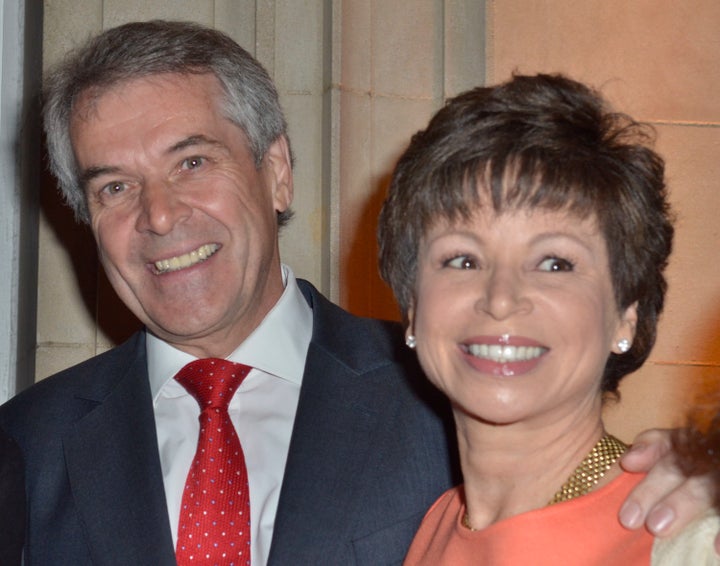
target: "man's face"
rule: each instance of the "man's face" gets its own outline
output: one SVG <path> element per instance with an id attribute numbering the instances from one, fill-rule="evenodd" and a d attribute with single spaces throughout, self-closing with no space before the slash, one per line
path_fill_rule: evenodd
<path id="1" fill-rule="evenodd" d="M 267 151 L 260 168 L 256 168 L 244 132 L 221 114 L 219 107 L 223 92 L 215 76 L 164 74 L 135 79 L 110 87 L 94 99 L 86 93 L 76 106 L 71 124 L 71 137 L 90 213 L 91 225 L 107 275 L 118 295 L 152 333 L 181 349 L 200 357 L 228 355 L 253 331 L 283 293 L 277 238 L 276 211 L 286 211 L 292 199 L 292 178 L 288 148 L 284 138 L 277 139 Z"/>

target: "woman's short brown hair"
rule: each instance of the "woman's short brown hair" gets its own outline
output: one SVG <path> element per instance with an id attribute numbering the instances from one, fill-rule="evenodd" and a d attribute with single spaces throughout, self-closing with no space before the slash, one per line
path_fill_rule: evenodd
<path id="1" fill-rule="evenodd" d="M 639 319 L 632 347 L 625 355 L 610 354 L 603 380 L 603 391 L 615 392 L 620 378 L 642 366 L 654 344 L 658 317 L 662 310 L 667 285 L 663 273 L 671 249 L 673 233 L 664 179 L 664 160 L 650 148 L 653 131 L 625 115 L 611 111 L 595 90 L 560 75 L 542 75 L 516 76 L 499 86 L 475 88 L 448 101 L 424 130 L 417 133 L 396 165 L 378 226 L 380 271 L 395 293 L 404 317 L 413 301 L 420 240 L 438 220 L 468 219 L 479 207 L 481 193 L 486 195 L 497 213 L 509 209 L 539 207 L 552 210 L 565 210 L 583 217 L 595 216 L 607 245 L 612 282 L 619 311 L 637 302 Z"/>

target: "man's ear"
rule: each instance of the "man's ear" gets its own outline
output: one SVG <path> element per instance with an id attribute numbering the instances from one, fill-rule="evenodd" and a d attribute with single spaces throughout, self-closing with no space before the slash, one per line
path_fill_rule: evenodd
<path id="1" fill-rule="evenodd" d="M 281 135 L 269 146 L 263 159 L 265 168 L 270 176 L 269 181 L 271 184 L 273 204 L 276 212 L 285 212 L 290 206 L 293 199 L 293 181 L 292 162 L 288 142 L 285 135 Z"/>

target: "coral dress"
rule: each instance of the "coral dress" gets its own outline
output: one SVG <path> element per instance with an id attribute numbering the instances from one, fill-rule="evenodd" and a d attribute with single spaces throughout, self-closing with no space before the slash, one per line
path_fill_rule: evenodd
<path id="1" fill-rule="evenodd" d="M 462 487 L 452 489 L 441 496 L 427 513 L 406 557 L 405 566 L 471 565 L 496 566 L 532 565 L 536 566 L 649 565 L 654 539 L 645 529 L 630 531 L 623 528 L 617 518 L 619 508 L 631 490 L 644 476 L 624 473 L 607 485 L 584 496 L 508 518 L 481 530 L 472 531 L 462 526 L 461 522 L 465 509 Z"/>

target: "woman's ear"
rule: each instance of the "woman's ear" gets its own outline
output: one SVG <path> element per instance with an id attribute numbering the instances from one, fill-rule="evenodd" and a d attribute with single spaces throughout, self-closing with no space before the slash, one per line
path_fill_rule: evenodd
<path id="1" fill-rule="evenodd" d="M 406 343 L 410 348 L 414 347 L 415 340 L 414 331 L 414 301 L 412 301 L 407 311 L 407 326 L 405 330 L 405 339 Z"/>
<path id="2" fill-rule="evenodd" d="M 633 342 L 636 331 L 638 316 L 638 304 L 637 301 L 633 303 L 622 312 L 620 320 L 611 348 L 612 352 L 618 354 L 623 354 L 629 350 Z"/>

